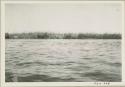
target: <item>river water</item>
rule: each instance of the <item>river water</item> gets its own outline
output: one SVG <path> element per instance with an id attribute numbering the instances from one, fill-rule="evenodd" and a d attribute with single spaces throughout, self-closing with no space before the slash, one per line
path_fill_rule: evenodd
<path id="1" fill-rule="evenodd" d="M 106 40 L 97 40 L 99 39 L 91 40 L 93 39 L 80 40 L 74 39 L 76 40 L 70 39 L 71 40 L 65 39 L 8 39 L 10 40 L 6 40 L 5 57 L 5 72 L 6 82 L 92 82 L 103 81 L 116 82 L 120 82 L 121 80 L 121 40 L 110 40 L 112 39 Z"/>

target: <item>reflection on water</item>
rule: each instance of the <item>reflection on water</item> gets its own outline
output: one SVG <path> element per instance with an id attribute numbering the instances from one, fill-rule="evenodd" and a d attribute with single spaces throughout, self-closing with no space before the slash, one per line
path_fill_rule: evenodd
<path id="1" fill-rule="evenodd" d="M 114 82 L 121 81 L 121 40 L 74 40 L 54 39 L 42 40 L 34 39 L 25 40 L 21 39 L 19 40 L 6 40 L 6 59 L 5 57 L 6 63 L 5 61 L 6 67 L 5 66 L 6 70 L 5 78 L 6 76 L 6 82 L 56 82 L 82 82 L 103 81 L 107 81 Z"/>

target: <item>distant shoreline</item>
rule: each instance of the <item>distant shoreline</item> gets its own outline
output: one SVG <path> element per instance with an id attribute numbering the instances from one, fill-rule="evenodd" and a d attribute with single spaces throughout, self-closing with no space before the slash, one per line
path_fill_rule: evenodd
<path id="1" fill-rule="evenodd" d="M 5 39 L 121 39 L 121 34 L 111 33 L 113 34 L 105 33 L 101 34 L 93 33 L 61 33 L 63 34 L 59 33 L 55 33 L 41 32 L 36 32 L 34 33 L 5 33 Z"/>

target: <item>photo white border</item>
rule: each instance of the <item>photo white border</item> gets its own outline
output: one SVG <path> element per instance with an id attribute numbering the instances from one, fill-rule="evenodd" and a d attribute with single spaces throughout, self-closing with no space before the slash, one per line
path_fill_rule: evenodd
<path id="1" fill-rule="evenodd" d="M 1 1 L 1 87 L 9 87 L 14 86 L 12 87 L 22 86 L 20 87 L 29 86 L 33 87 L 36 86 L 125 86 L 125 54 L 124 56 L 125 50 L 125 34 L 124 36 L 125 30 L 124 31 L 125 16 L 124 18 L 125 14 L 125 9 L 123 8 L 125 8 L 124 4 L 125 6 L 125 1 Z M 105 84 L 108 83 L 108 82 L 5 82 L 5 4 L 8 4 L 6 3 L 11 3 L 15 4 L 20 3 L 30 4 L 34 3 L 32 4 L 47 3 L 121 3 L 122 5 L 122 50 L 121 48 L 122 52 L 122 82 L 109 82 L 111 84 Z"/>

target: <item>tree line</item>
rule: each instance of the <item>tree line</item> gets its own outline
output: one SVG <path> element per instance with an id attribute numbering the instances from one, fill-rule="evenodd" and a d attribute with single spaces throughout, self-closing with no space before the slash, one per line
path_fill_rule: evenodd
<path id="1" fill-rule="evenodd" d="M 41 32 L 36 32 L 34 33 L 5 33 L 5 39 L 121 39 L 121 34 L 112 34 L 106 33 L 102 34 L 92 33 L 76 33 L 78 34 L 74 33 L 62 33 L 64 34 L 60 33 L 55 33 Z"/>

